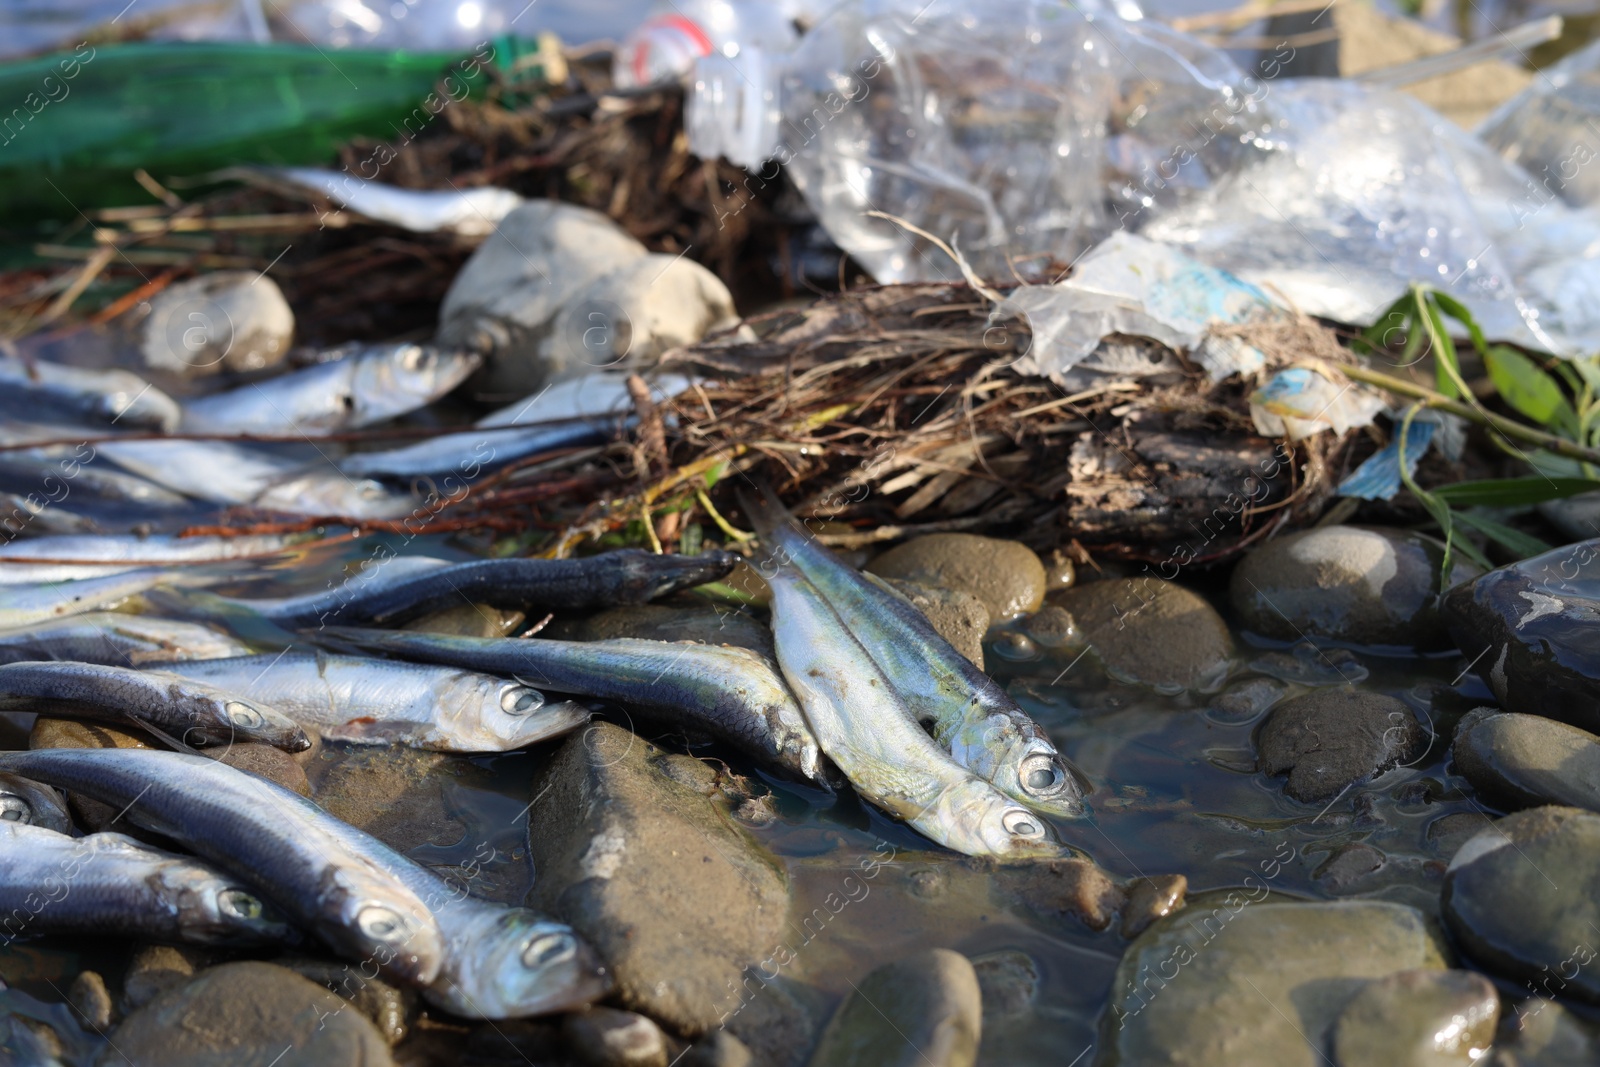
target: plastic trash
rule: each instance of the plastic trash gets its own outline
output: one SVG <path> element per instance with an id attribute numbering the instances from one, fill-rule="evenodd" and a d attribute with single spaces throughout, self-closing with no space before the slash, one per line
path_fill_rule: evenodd
<path id="1" fill-rule="evenodd" d="M 303 167 L 299 168 L 258 168 L 258 176 L 269 183 L 280 182 L 323 195 L 358 215 L 415 232 L 449 232 L 468 237 L 483 237 L 491 233 L 504 217 L 526 201 L 516 192 L 495 187 L 430 190 L 408 189 L 362 179 L 345 172 Z"/>
<path id="2" fill-rule="evenodd" d="M 1527 89 L 1488 117 L 1478 131 L 1480 138 L 1509 162 L 1520 165 L 1532 178 L 1530 207 L 1557 199 L 1570 205 L 1600 205 L 1600 167 L 1590 165 L 1600 158 L 1600 40 L 1542 71 Z"/>
<path id="3" fill-rule="evenodd" d="M 1264 354 L 1237 339 L 1210 335 L 1210 327 L 1219 323 L 1238 324 L 1282 312 L 1260 289 L 1204 264 L 1175 249 L 1127 233 L 1117 233 L 1083 257 L 1067 279 L 1050 286 L 1025 285 L 1013 290 L 998 310 L 1023 315 L 1030 327 L 1033 341 L 1026 358 L 1018 363 L 1018 371 L 1059 377 L 1090 355 L 1107 335 L 1118 334 L 1148 337 L 1195 357 L 1214 382 L 1235 373 L 1253 373 L 1265 364 Z"/>
<path id="4" fill-rule="evenodd" d="M 1125 22 L 1096 5 L 1004 0 L 979 7 L 898 0 L 848 0 L 820 20 L 786 56 L 747 46 L 735 57 L 708 55 L 698 63 L 685 118 L 691 148 L 703 156 L 722 155 L 751 171 L 746 183 L 753 191 L 778 177 L 768 158 L 785 167 L 832 238 L 882 282 L 960 278 L 953 264 L 932 242 L 873 212 L 893 214 L 952 244 L 984 278 L 1010 278 L 1011 268 L 1056 259 L 1064 263 L 1117 228 L 1120 215 L 1138 213 L 1148 196 L 1138 175 L 1171 162 L 1169 186 L 1202 187 L 1237 149 L 1233 138 L 1209 136 L 1199 152 L 1178 151 L 1197 139 L 1195 120 L 1214 113 L 1229 125 L 1256 106 L 1241 72 L 1220 53 L 1152 22 Z"/>
<path id="5" fill-rule="evenodd" d="M 788 52 L 799 38 L 799 24 L 825 4 L 803 0 L 683 0 L 657 3 L 648 17 L 625 38 L 613 61 L 613 81 L 617 87 L 626 89 L 679 81 L 690 76 L 699 58 L 714 54 L 733 59 L 752 46 L 770 53 Z"/>
<path id="6" fill-rule="evenodd" d="M 1258 431 L 1266 437 L 1283 437 L 1297 441 L 1331 429 L 1341 435 L 1351 429 L 1371 425 L 1376 415 L 1386 410 L 1387 402 L 1382 394 L 1351 382 L 1337 384 L 1310 368 L 1292 367 L 1276 373 L 1249 397 L 1252 418 Z"/>

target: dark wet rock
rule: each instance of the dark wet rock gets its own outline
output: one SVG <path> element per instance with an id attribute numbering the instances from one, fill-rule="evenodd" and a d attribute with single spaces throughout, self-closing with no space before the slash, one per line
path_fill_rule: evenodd
<path id="1" fill-rule="evenodd" d="M 1072 555 L 1067 549 L 1057 548 L 1042 555 L 1041 560 L 1046 572 L 1046 594 L 1061 591 L 1076 584 L 1076 566 Z"/>
<path id="2" fill-rule="evenodd" d="M 669 1057 L 666 1036 L 650 1018 L 632 1012 L 606 1007 L 593 1007 L 584 1011 L 568 1014 L 563 1021 L 563 1029 L 569 1046 L 580 1061 L 593 1067 L 667 1067 Z"/>
<path id="3" fill-rule="evenodd" d="M 312 791 L 304 769 L 293 756 L 273 746 L 257 743 L 238 743 L 218 748 L 198 750 L 203 754 L 235 768 L 256 774 L 304 796 L 310 796 Z"/>
<path id="4" fill-rule="evenodd" d="M 1342 846 L 1317 867 L 1312 876 L 1330 893 L 1337 894 L 1358 890 L 1365 881 L 1384 867 L 1388 857 L 1380 850 L 1363 842 L 1354 842 Z"/>
<path id="5" fill-rule="evenodd" d="M 1032 550 L 1017 542 L 961 533 L 940 533 L 917 537 L 874 558 L 866 569 L 882 577 L 903 579 L 924 585 L 967 592 L 981 600 L 992 622 L 1001 622 L 1039 609 L 1045 595 L 1047 578 L 1044 566 Z"/>
<path id="6" fill-rule="evenodd" d="M 983 638 L 989 627 L 990 615 L 982 600 L 969 592 L 890 578 L 885 581 L 925 616 L 936 631 L 955 648 L 981 669 L 984 664 Z"/>
<path id="7" fill-rule="evenodd" d="M 971 961 L 981 992 L 983 1018 L 987 1021 L 1024 1016 L 1032 1010 L 1037 995 L 1040 978 L 1038 963 L 1030 956 L 1018 950 L 1009 949 L 974 957 Z"/>
<path id="8" fill-rule="evenodd" d="M 155 747 L 142 732 L 95 723 L 39 716 L 36 720 L 28 740 L 29 749 L 68 748 L 144 748 Z M 91 832 L 109 828 L 119 809 L 71 791 L 67 795 L 68 809 L 77 823 Z M 119 832 L 130 833 L 130 827 L 120 823 L 114 828 Z"/>
<path id="9" fill-rule="evenodd" d="M 1237 726 L 1252 723 L 1291 691 L 1288 686 L 1269 678 L 1246 678 L 1232 685 L 1213 699 L 1207 713 L 1208 717 L 1222 725 Z"/>
<path id="10" fill-rule="evenodd" d="M 543 635 L 555 639 L 578 640 L 605 640 L 617 638 L 634 638 L 667 641 L 686 641 L 716 645 L 730 645 L 747 648 L 769 656 L 774 655 L 771 631 L 748 614 L 726 607 L 679 608 L 655 604 L 644 604 L 612 608 L 580 620 L 564 620 L 552 624 Z"/>
<path id="11" fill-rule="evenodd" d="M 1442 600 L 1442 615 L 1457 646 L 1506 711 L 1548 716 L 1600 734 L 1600 625 L 1600 538 L 1568 546 L 1498 569 L 1452 591 Z"/>
<path id="12" fill-rule="evenodd" d="M 1366 984 L 1345 1007 L 1334 1028 L 1333 1046 L 1337 1067 L 1471 1067 L 1493 1043 L 1500 1012 L 1499 997 L 1493 985 L 1480 974 L 1463 970 L 1408 970 Z"/>
<path id="13" fill-rule="evenodd" d="M 1123 681 L 1152 685 L 1162 690 L 1205 689 L 1217 684 L 1226 672 L 1234 647 L 1225 622 L 1202 596 L 1172 582 L 1143 576 L 1134 578 L 1105 580 L 1078 586 L 1052 597 L 1052 602 L 1072 614 L 1086 644 L 1090 646 L 1109 674 Z"/>
<path id="14" fill-rule="evenodd" d="M 1082 645 L 1082 634 L 1078 631 L 1076 621 L 1070 612 L 1058 605 L 1047 603 L 1037 612 L 1027 617 L 1022 624 L 1023 628 L 1034 641 L 1047 648 L 1074 648 Z"/>
<path id="15" fill-rule="evenodd" d="M 87 970 L 79 973 L 68 990 L 67 1001 L 79 1014 L 89 1028 L 103 1033 L 110 1027 L 114 1012 L 114 1002 L 104 979 L 98 972 Z"/>
<path id="16" fill-rule="evenodd" d="M 1448 868 L 1441 893 L 1441 913 L 1464 949 L 1477 963 L 1497 974 L 1529 984 L 1539 996 L 1562 996 L 1600 1003 L 1600 966 L 1594 962 L 1600 943 L 1600 815 L 1568 807 L 1540 807 L 1510 815 L 1484 828 L 1457 851 Z"/>
<path id="17" fill-rule="evenodd" d="M 1360 683 L 1369 676 L 1369 672 L 1348 649 L 1320 649 L 1309 642 L 1301 642 L 1288 651 L 1265 653 L 1250 663 L 1250 669 L 1285 682 L 1309 686 L 1330 686 Z"/>
<path id="18" fill-rule="evenodd" d="M 1600 811 L 1600 737 L 1561 722 L 1536 715 L 1491 712 L 1484 715 L 1474 711 L 1458 725 L 1452 752 L 1457 769 L 1485 796 L 1502 808 L 1512 809 L 1550 804 Z"/>
<path id="19" fill-rule="evenodd" d="M 997 889 L 1014 899 L 1026 909 L 1050 918 L 1074 917 L 1095 931 L 1105 929 L 1127 903 L 1127 891 L 1106 871 L 1088 859 L 1066 858 L 1002 867 L 992 875 Z"/>
<path id="20" fill-rule="evenodd" d="M 418 997 L 414 990 L 397 988 L 380 979 L 366 977 L 358 965 L 308 958 L 277 959 L 278 964 L 322 986 L 347 1001 L 351 1007 L 369 1019 L 387 1043 L 393 1047 L 406 1036 L 410 1019 L 416 1012 Z"/>
<path id="21" fill-rule="evenodd" d="M 932 949 L 878 968 L 861 980 L 828 1023 L 810 1059 L 811 1067 L 970 1067 L 975 1063 L 981 1033 L 982 993 L 972 964 L 962 955 L 945 949 Z"/>
<path id="22" fill-rule="evenodd" d="M 1484 814 L 1474 813 L 1455 813 L 1443 816 L 1429 823 L 1425 832 L 1425 844 L 1429 850 L 1448 859 L 1468 840 L 1490 823 L 1490 819 Z"/>
<path id="23" fill-rule="evenodd" d="M 67 1004 L 39 1000 L 19 990 L 6 988 L 0 982 L 0 1062 L 9 1067 L 76 1067 L 94 1062 L 97 1052 L 105 1048 L 104 1036 L 85 1029 L 80 1016 Z"/>
<path id="24" fill-rule="evenodd" d="M 1122 912 L 1121 932 L 1124 938 L 1135 938 L 1157 920 L 1171 914 L 1184 906 L 1188 885 L 1186 876 L 1176 874 L 1136 878 L 1127 887 L 1128 898 Z"/>
<path id="25" fill-rule="evenodd" d="M 693 1043 L 678 1062 L 676 1067 L 754 1067 L 756 1062 L 748 1047 L 726 1030 L 716 1030 Z"/>
<path id="26" fill-rule="evenodd" d="M 1518 1006 L 1502 1028 L 1502 1040 L 1483 1063 L 1488 1067 L 1567 1067 L 1600 1063 L 1600 1037 L 1590 1025 L 1553 999 L 1533 998 Z"/>
<path id="27" fill-rule="evenodd" d="M 453 844 L 462 838 L 465 826 L 456 807 L 445 799 L 446 782 L 458 775 L 473 777 L 474 767 L 466 760 L 445 754 L 401 748 L 353 747 L 338 754 L 338 759 L 313 767 L 315 800 L 329 813 L 377 837 L 402 853 L 424 844 Z"/>
<path id="28" fill-rule="evenodd" d="M 603 722 L 566 741 L 536 786 L 529 816 L 530 848 L 538 877 L 533 891 L 537 903 L 572 924 L 597 950 L 616 978 L 618 1002 L 693 1038 L 724 1023 L 753 1049 L 761 1063 L 784 1064 L 803 1053 L 810 1025 L 772 985 L 746 1001 L 739 995 L 748 971 L 786 939 L 787 888 L 780 864 L 731 819 L 724 804 L 662 772 L 663 752 L 627 730 Z"/>
<path id="29" fill-rule="evenodd" d="M 137 950 L 130 960 L 123 982 L 122 1006 L 125 1013 L 144 1006 L 160 994 L 186 984 L 198 971 L 213 961 L 213 953 L 207 950 L 189 946 L 147 945 Z"/>
<path id="30" fill-rule="evenodd" d="M 1419 910 L 1403 905 L 1370 900 L 1315 903 L 1256 902 L 1241 890 L 1223 897 L 1191 902 L 1188 908 L 1156 923 L 1129 946 L 1117 968 L 1101 1030 L 1103 1050 L 1099 1063 L 1124 1067 L 1158 1063 L 1179 1067 L 1327 1067 L 1323 1051 L 1337 1016 L 1368 981 L 1415 969 L 1444 969 L 1445 952 Z"/>
<path id="31" fill-rule="evenodd" d="M 1397 645 L 1430 649 L 1448 647 L 1450 642 L 1437 612 L 1443 545 L 1413 532 L 1346 526 L 1331 526 L 1295 533 L 1270 541 L 1248 554 L 1233 571 L 1229 599 L 1244 628 L 1264 636 L 1287 640 L 1324 637 L 1372 645 Z M 1459 563 L 1453 568 L 1452 585 L 1477 573 L 1469 566 Z"/>
<path id="32" fill-rule="evenodd" d="M 285 968 L 262 962 L 227 963 L 200 973 L 188 984 L 161 994 L 129 1016 L 115 1033 L 116 1047 L 125 1060 L 139 1067 L 268 1067 L 290 1063 L 307 1067 L 386 1067 L 394 1063 L 382 1038 L 365 1017 L 327 990 Z"/>
<path id="33" fill-rule="evenodd" d="M 1001 659 L 1010 662 L 1028 662 L 1039 658 L 1040 654 L 1038 647 L 1028 635 L 1017 631 L 1001 631 L 996 637 L 992 645 L 994 653 Z"/>
<path id="34" fill-rule="evenodd" d="M 520 611 L 498 609 L 486 604 L 474 603 L 449 607 L 403 624 L 401 628 L 411 631 L 484 638 L 498 638 L 512 635 L 526 620 L 525 614 Z"/>
<path id="35" fill-rule="evenodd" d="M 1348 787 L 1420 754 L 1428 742 L 1428 735 L 1412 710 L 1395 698 L 1351 688 L 1317 690 L 1281 704 L 1272 711 L 1259 731 L 1257 740 L 1259 769 L 1270 775 L 1289 775 L 1285 790 L 1294 799 L 1312 803 L 1328 801 Z"/>

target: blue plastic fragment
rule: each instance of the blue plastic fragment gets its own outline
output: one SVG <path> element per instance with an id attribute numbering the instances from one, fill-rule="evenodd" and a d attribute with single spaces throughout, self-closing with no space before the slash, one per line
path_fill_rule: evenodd
<path id="1" fill-rule="evenodd" d="M 1366 500 L 1391 500 L 1403 485 L 1399 460 L 1402 435 L 1405 442 L 1406 476 L 1414 476 L 1417 467 L 1433 439 L 1438 424 L 1428 421 L 1412 421 L 1407 433 L 1397 429 L 1394 437 L 1388 445 L 1370 457 L 1339 486 L 1337 495 Z"/>

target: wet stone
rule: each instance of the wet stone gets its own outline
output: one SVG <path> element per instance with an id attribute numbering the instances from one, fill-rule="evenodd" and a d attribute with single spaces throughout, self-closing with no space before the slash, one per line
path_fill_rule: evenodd
<path id="1" fill-rule="evenodd" d="M 1118 966 L 1101 1030 L 1106 1047 L 1099 1063 L 1124 1067 L 1155 1063 L 1181 1067 L 1326 1067 L 1323 1049 L 1338 1015 L 1367 981 L 1410 969 L 1444 969 L 1444 952 L 1420 911 L 1403 905 L 1369 900 L 1314 903 L 1276 903 L 1235 891 L 1226 896 L 1191 902 L 1183 911 L 1156 923 L 1129 946 Z"/>
<path id="2" fill-rule="evenodd" d="M 595 1007 L 563 1017 L 563 1030 L 569 1046 L 581 1062 L 596 1067 L 666 1067 L 669 1058 L 666 1039 L 660 1028 L 647 1017 L 631 1012 L 605 1007 Z"/>
<path id="3" fill-rule="evenodd" d="M 1121 936 L 1130 939 L 1137 936 L 1157 920 L 1171 914 L 1184 906 L 1188 883 L 1184 875 L 1160 875 L 1137 878 L 1127 886 L 1128 900 L 1122 911 Z"/>
<path id="4" fill-rule="evenodd" d="M 1600 810 L 1600 736 L 1539 715 L 1472 712 L 1461 721 L 1454 738 L 1453 757 L 1459 772 L 1498 807 L 1512 809 L 1549 804 Z"/>
<path id="5" fill-rule="evenodd" d="M 1410 970 L 1367 983 L 1347 1004 L 1334 1027 L 1333 1048 L 1337 1067 L 1470 1067 L 1492 1044 L 1500 1014 L 1499 997 L 1493 985 L 1480 974 L 1462 970 Z"/>
<path id="6" fill-rule="evenodd" d="M 1071 613 L 1058 605 L 1046 604 L 1038 611 L 1024 620 L 1022 626 L 1029 636 L 1039 644 L 1047 648 L 1065 648 L 1076 647 L 1082 643 L 1082 636 Z"/>
<path id="7" fill-rule="evenodd" d="M 968 592 L 895 579 L 886 579 L 888 583 L 924 615 L 936 631 L 955 648 L 981 669 L 984 665 L 983 638 L 989 627 L 990 615 L 982 600 Z"/>
<path id="8" fill-rule="evenodd" d="M 1548 716 L 1593 732 L 1600 732 L 1600 628 L 1594 624 L 1600 620 L 1600 538 L 1567 546 L 1492 572 L 1451 591 L 1442 602 L 1441 613 L 1458 648 L 1507 711 Z"/>
<path id="9" fill-rule="evenodd" d="M 541 636 L 559 639 L 587 641 L 632 638 L 666 641 L 685 641 L 715 645 L 729 645 L 750 649 L 771 657 L 773 652 L 771 631 L 750 615 L 726 607 L 678 608 L 655 604 L 645 604 L 612 608 L 580 620 L 560 620 L 551 624 Z"/>
<path id="10" fill-rule="evenodd" d="M 565 742 L 534 788 L 535 801 L 528 815 L 531 853 L 535 867 L 534 903 L 568 922 L 595 948 L 616 978 L 618 1002 L 692 1038 L 725 1023 L 764 1063 L 787 1064 L 803 1053 L 811 1025 L 771 984 L 746 1001 L 739 994 L 747 972 L 785 939 L 788 893 L 780 864 L 726 813 L 724 804 L 662 772 L 663 752 L 628 731 L 600 722 Z"/>
<path id="11" fill-rule="evenodd" d="M 1026 634 L 1014 631 L 1004 631 L 998 634 L 993 644 L 993 649 L 996 655 L 1004 660 L 1012 662 L 1027 662 L 1039 658 L 1039 649 Z"/>
<path id="12" fill-rule="evenodd" d="M 304 769 L 290 754 L 269 745 L 256 743 L 238 743 L 215 749 L 200 749 L 201 753 L 237 769 L 250 772 L 304 796 L 310 796 L 312 791 Z"/>
<path id="13" fill-rule="evenodd" d="M 1245 629 L 1274 639 L 1297 640 L 1318 636 L 1371 645 L 1394 645 L 1431 649 L 1449 647 L 1450 641 L 1436 610 L 1444 546 L 1422 535 L 1404 531 L 1346 526 L 1331 526 L 1287 535 L 1256 548 L 1235 568 L 1230 585 L 1230 601 Z M 1456 565 L 1452 584 L 1475 574 L 1470 566 Z"/>
<path id="14" fill-rule="evenodd" d="M 975 1063 L 981 1034 L 982 994 L 974 967 L 964 956 L 946 949 L 934 949 L 882 966 L 856 983 L 856 990 L 839 1007 L 820 1038 L 810 1060 L 811 1067 L 970 1067 Z"/>
<path id="15" fill-rule="evenodd" d="M 1489 1067 L 1570 1067 L 1574 1065 L 1600 1063 L 1600 1039 L 1592 1025 L 1581 1020 L 1572 1012 L 1553 999 L 1532 998 L 1520 1004 L 1511 1014 L 1502 1028 L 1502 1039 L 1484 1063 Z"/>
<path id="16" fill-rule="evenodd" d="M 1359 890 L 1368 878 L 1382 869 L 1388 859 L 1383 852 L 1373 846 L 1360 842 L 1354 842 L 1340 848 L 1330 856 L 1313 872 L 1313 876 L 1329 893 L 1340 894 Z"/>
<path id="17" fill-rule="evenodd" d="M 881 577 L 907 580 L 924 585 L 970 593 L 983 604 L 991 622 L 1001 622 L 1039 609 L 1046 591 L 1047 576 L 1043 564 L 1032 550 L 1017 542 L 961 533 L 938 533 L 915 538 L 874 558 L 866 569 Z"/>
<path id="18" fill-rule="evenodd" d="M 114 1003 L 103 977 L 96 971 L 84 971 L 79 973 L 68 990 L 67 1001 L 81 1016 L 89 1028 L 102 1033 L 110 1027 L 114 1011 Z"/>
<path id="19" fill-rule="evenodd" d="M 1535 995 L 1574 998 L 1600 1004 L 1600 893 L 1600 815 L 1568 807 L 1542 807 L 1519 812 L 1484 828 L 1457 851 L 1448 867 L 1441 893 L 1441 913 L 1466 953 L 1487 970 L 1526 985 Z"/>
<path id="20" fill-rule="evenodd" d="M 1046 572 L 1046 593 L 1061 591 L 1074 585 L 1076 581 L 1076 565 L 1070 552 L 1060 547 L 1042 555 L 1041 560 Z"/>
<path id="21" fill-rule="evenodd" d="M 1251 724 L 1291 691 L 1289 687 L 1272 679 L 1264 678 L 1246 678 L 1234 684 L 1213 699 L 1207 712 L 1208 717 L 1221 725 L 1235 726 Z"/>
<path id="22" fill-rule="evenodd" d="M 358 1011 L 372 1022 L 387 1043 L 393 1047 L 407 1035 L 409 1017 L 415 1014 L 418 998 L 414 990 L 397 988 L 380 979 L 366 977 L 357 965 L 307 958 L 279 959 L 277 963 L 322 986 L 347 1001 L 351 1010 Z"/>
<path id="23" fill-rule="evenodd" d="M 1369 672 L 1348 649 L 1320 649 L 1309 642 L 1302 642 L 1289 651 L 1267 653 L 1250 662 L 1250 669 L 1281 681 L 1308 686 L 1333 686 L 1359 683 L 1369 677 Z"/>
<path id="24" fill-rule="evenodd" d="M 1488 825 L 1490 821 L 1487 816 L 1477 813 L 1455 813 L 1441 817 L 1430 822 L 1425 832 L 1425 845 L 1431 851 L 1448 859 L 1468 840 Z"/>
<path id="25" fill-rule="evenodd" d="M 68 748 L 147 748 L 154 747 L 138 733 L 103 724 L 39 716 L 28 738 L 29 749 Z M 77 823 L 90 832 L 107 829 L 118 814 L 117 808 L 70 791 L 67 795 L 68 809 Z M 115 828 L 120 832 L 134 832 L 126 824 L 120 824 Z"/>
<path id="26" fill-rule="evenodd" d="M 983 1016 L 986 1021 L 1022 1017 L 1032 1010 L 1038 991 L 1040 977 L 1038 963 L 1026 953 L 1012 949 L 975 956 L 971 961 L 981 991 Z"/>
<path id="27" fill-rule="evenodd" d="M 188 946 L 148 945 L 137 950 L 130 961 L 123 982 L 123 1009 L 127 1013 L 143 1006 L 162 993 L 185 984 L 203 967 L 211 962 L 212 954 L 206 950 Z"/>
<path id="28" fill-rule="evenodd" d="M 1281 704 L 1271 712 L 1257 735 L 1258 767 L 1268 775 L 1289 775 L 1285 790 L 1293 798 L 1310 803 L 1326 802 L 1351 786 L 1419 755 L 1427 743 L 1427 734 L 1411 709 L 1395 698 L 1351 688 L 1317 690 Z"/>
<path id="29" fill-rule="evenodd" d="M 726 1030 L 716 1030 L 693 1043 L 678 1062 L 677 1067 L 754 1067 L 755 1061 L 748 1047 Z"/>
<path id="30" fill-rule="evenodd" d="M 498 638 L 510 636 L 527 620 L 525 614 L 520 611 L 498 609 L 486 604 L 475 603 L 454 606 L 437 611 L 403 624 L 400 628 L 409 631 L 482 638 Z"/>
<path id="31" fill-rule="evenodd" d="M 312 1067 L 386 1067 L 394 1062 L 383 1039 L 369 1021 L 329 991 L 287 969 L 263 962 L 228 963 L 202 972 L 187 984 L 161 994 L 129 1016 L 113 1035 L 126 1062 L 174 1067 L 268 1067 L 290 1063 Z"/>
<path id="32" fill-rule="evenodd" d="M 1143 576 L 1125 579 L 1109 579 L 1075 587 L 1053 597 L 1051 602 L 1071 613 L 1086 642 L 1109 674 L 1121 681 L 1151 685 L 1162 691 L 1211 688 L 1220 682 L 1228 668 L 1234 648 L 1226 624 L 1206 600 L 1194 592 L 1171 582 Z"/>
<path id="33" fill-rule="evenodd" d="M 1065 858 L 1002 867 L 992 875 L 997 889 L 1029 910 L 1049 918 L 1072 917 L 1094 930 L 1104 930 L 1127 903 L 1127 892 L 1111 875 L 1090 860 L 1075 858 Z"/>

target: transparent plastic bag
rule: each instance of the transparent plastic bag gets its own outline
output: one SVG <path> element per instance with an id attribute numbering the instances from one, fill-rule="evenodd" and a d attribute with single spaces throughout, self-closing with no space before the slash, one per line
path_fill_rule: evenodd
<path id="1" fill-rule="evenodd" d="M 1533 204 L 1558 199 L 1570 205 L 1600 205 L 1600 41 L 1596 41 L 1540 73 L 1533 83 L 1487 118 L 1478 131 L 1479 137 L 1505 159 L 1527 170 L 1534 184 L 1528 191 Z"/>

